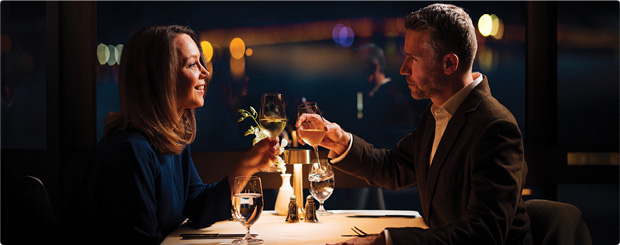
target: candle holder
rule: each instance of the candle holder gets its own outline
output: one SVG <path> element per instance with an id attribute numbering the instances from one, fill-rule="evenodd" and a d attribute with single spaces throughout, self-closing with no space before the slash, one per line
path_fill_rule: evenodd
<path id="1" fill-rule="evenodd" d="M 303 164 L 309 164 L 311 163 L 310 159 L 311 151 L 307 149 L 286 149 L 283 154 L 284 158 L 284 162 L 288 164 L 293 164 L 294 168 L 293 179 L 293 185 L 294 195 L 297 197 L 303 197 L 303 170 L 302 168 Z M 304 217 L 304 209 L 303 198 L 297 198 L 298 217 Z"/>

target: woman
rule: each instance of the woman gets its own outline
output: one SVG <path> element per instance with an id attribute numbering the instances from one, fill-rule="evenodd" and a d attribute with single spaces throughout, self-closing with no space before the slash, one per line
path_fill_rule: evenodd
<path id="1" fill-rule="evenodd" d="M 252 175 L 268 164 L 275 154 L 278 140 L 263 140 L 254 146 L 228 177 L 217 183 L 210 185 L 203 184 L 193 164 L 189 144 L 193 142 L 196 132 L 194 109 L 203 106 L 209 75 L 197 38 L 193 31 L 183 26 L 156 26 L 142 29 L 131 37 L 122 54 L 119 81 L 121 107 L 118 112 L 109 114 L 106 120 L 104 136 L 97 146 L 94 162 L 87 178 L 87 192 L 89 203 L 92 242 L 145 244 L 159 243 L 187 219 L 190 227 L 201 228 L 231 217 L 231 186 L 235 176 Z"/>

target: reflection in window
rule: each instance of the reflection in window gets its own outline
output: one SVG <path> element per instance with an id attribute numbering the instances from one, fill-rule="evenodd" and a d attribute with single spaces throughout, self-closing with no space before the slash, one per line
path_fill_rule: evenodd
<path id="1" fill-rule="evenodd" d="M 45 2 L 2 2 L 2 29 L 1 49 L 2 65 L 1 69 L 2 75 L 1 82 L 2 140 L 1 144 L 3 149 L 47 149 L 46 106 L 46 33 Z"/>
<path id="2" fill-rule="evenodd" d="M 559 144 L 566 147 L 571 151 L 617 152 L 619 145 L 619 70 L 619 23 L 618 2 L 590 2 L 585 9 L 583 3 L 575 2 L 558 2 L 558 140 Z"/>

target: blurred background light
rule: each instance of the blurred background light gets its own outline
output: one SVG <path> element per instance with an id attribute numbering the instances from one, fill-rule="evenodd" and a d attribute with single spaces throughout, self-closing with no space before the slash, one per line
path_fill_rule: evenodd
<path id="1" fill-rule="evenodd" d="M 118 53 L 118 55 L 117 59 L 116 64 L 120 65 L 121 57 L 122 57 L 122 53 L 124 46 L 123 44 L 118 44 L 117 46 L 116 44 L 116 49 Z"/>
<path id="2" fill-rule="evenodd" d="M 345 47 L 350 47 L 353 42 L 354 38 L 354 33 L 351 27 L 347 26 L 344 25 L 339 23 L 335 25 L 332 31 L 332 36 L 336 44 L 338 44 Z"/>
<path id="3" fill-rule="evenodd" d="M 238 81 L 242 79 L 245 75 L 245 60 L 242 54 L 241 57 L 238 59 L 231 57 L 230 62 L 230 67 L 231 77 L 236 80 Z"/>
<path id="4" fill-rule="evenodd" d="M 204 56 L 206 60 L 206 62 L 210 62 L 212 59 L 214 52 L 213 47 L 210 42 L 206 41 L 201 41 L 200 43 L 203 53 Z"/>
<path id="5" fill-rule="evenodd" d="M 497 15 L 493 14 L 485 14 L 480 17 L 478 24 L 478 29 L 481 34 L 486 37 L 489 36 L 493 36 L 494 38 L 499 40 L 502 39 L 504 32 L 504 26 L 503 22 Z"/>
<path id="6" fill-rule="evenodd" d="M 485 14 L 481 16 L 478 22 L 478 28 L 480 33 L 485 37 L 490 35 L 492 30 L 492 18 L 489 14 Z"/>
<path id="7" fill-rule="evenodd" d="M 488 47 L 482 47 L 478 52 L 478 63 L 479 61 L 480 70 L 484 73 L 489 73 L 495 71 L 497 66 L 498 60 L 498 53 L 490 48 Z"/>
<path id="8" fill-rule="evenodd" d="M 114 66 L 112 65 L 116 64 L 118 56 L 118 51 L 114 45 L 108 45 L 107 47 L 109 50 L 109 55 L 110 53 L 107 63 L 110 66 Z"/>
<path id="9" fill-rule="evenodd" d="M 335 25 L 332 30 L 332 37 L 335 43 L 337 44 L 341 44 L 340 39 L 340 32 L 344 27 L 345 26 L 339 23 Z"/>
<path id="10" fill-rule="evenodd" d="M 253 55 L 253 49 L 249 48 L 247 48 L 246 51 L 246 56 L 248 56 L 248 57 Z"/>
<path id="11" fill-rule="evenodd" d="M 346 47 L 350 47 L 353 42 L 354 38 L 354 33 L 351 27 L 346 26 L 340 30 L 340 39 L 342 46 Z"/>
<path id="12" fill-rule="evenodd" d="M 490 14 L 492 22 L 491 20 L 492 25 L 491 26 L 491 30 L 490 35 L 493 36 L 497 35 L 499 28 L 499 18 L 494 14 Z"/>
<path id="13" fill-rule="evenodd" d="M 493 30 L 491 34 L 493 37 L 499 40 L 503 38 L 504 30 L 504 24 L 502 20 L 498 17 L 494 15 L 492 16 L 495 16 L 495 19 L 493 19 Z"/>
<path id="14" fill-rule="evenodd" d="M 235 38 L 233 38 L 230 43 L 229 48 L 231 56 L 235 59 L 239 59 L 243 58 L 245 51 L 245 44 L 243 40 L 241 38 L 237 37 Z"/>
<path id="15" fill-rule="evenodd" d="M 97 57 L 100 64 L 101 65 L 102 65 L 106 64 L 110 56 L 110 53 L 108 48 L 105 44 L 101 43 L 97 46 Z"/>
<path id="16" fill-rule="evenodd" d="M 405 19 L 404 17 L 400 17 L 396 19 L 396 27 L 399 32 L 403 34 L 407 33 L 406 32 L 405 23 Z"/>

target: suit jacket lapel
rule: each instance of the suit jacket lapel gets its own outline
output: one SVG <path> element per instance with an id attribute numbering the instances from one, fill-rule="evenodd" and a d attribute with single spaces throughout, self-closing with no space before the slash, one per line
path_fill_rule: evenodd
<path id="1" fill-rule="evenodd" d="M 487 79 L 485 75 L 482 82 L 474 88 L 461 104 L 450 120 L 436 151 L 433 161 L 428 170 L 427 189 L 427 197 L 429 208 L 429 211 L 432 204 L 433 196 L 436 190 L 436 186 L 439 175 L 446 162 L 449 153 L 467 122 L 466 114 L 475 110 L 484 96 L 491 93 L 490 92 Z M 427 164 L 430 158 L 430 150 L 426 158 Z M 451 164 L 464 164 L 464 162 L 459 162 Z M 430 144 L 432 145 L 432 140 Z"/>
<path id="2" fill-rule="evenodd" d="M 427 183 L 429 167 L 430 155 L 433 143 L 435 126 L 435 122 L 429 110 L 430 104 L 425 110 L 418 127 L 417 134 L 416 145 L 420 146 L 414 149 L 415 153 L 414 154 L 416 161 L 422 164 L 415 164 L 416 170 L 416 175 L 418 179 L 418 185 L 420 192 L 421 201 L 425 222 L 429 222 L 427 213 L 430 211 L 429 201 L 430 201 L 428 193 Z"/>

